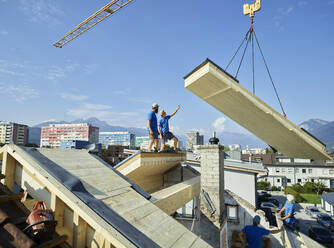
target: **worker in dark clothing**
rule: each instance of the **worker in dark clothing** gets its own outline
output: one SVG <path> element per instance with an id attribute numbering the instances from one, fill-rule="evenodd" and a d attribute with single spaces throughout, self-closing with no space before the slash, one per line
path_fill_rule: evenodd
<path id="1" fill-rule="evenodd" d="M 253 219 L 253 225 L 249 225 L 245 226 L 239 234 L 239 236 L 243 244 L 243 247 L 252 248 L 262 248 L 262 237 L 270 234 L 274 234 L 278 233 L 282 231 L 282 229 L 276 230 L 268 230 L 264 228 L 258 226 L 260 223 L 260 216 L 256 215 Z M 246 239 L 245 240 L 244 235 L 246 235 Z"/>

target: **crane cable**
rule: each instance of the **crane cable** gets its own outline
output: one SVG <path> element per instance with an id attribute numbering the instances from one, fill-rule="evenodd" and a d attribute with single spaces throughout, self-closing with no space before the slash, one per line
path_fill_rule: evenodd
<path id="1" fill-rule="evenodd" d="M 243 52 L 237 71 L 235 75 L 236 79 L 238 75 L 248 46 L 248 43 L 252 42 L 252 76 L 253 90 L 253 94 L 255 94 L 255 75 L 254 50 L 254 38 L 255 36 L 255 40 L 260 52 L 268 74 L 272 85 L 275 92 L 276 98 L 277 98 L 284 117 L 286 117 L 286 112 L 285 112 L 276 87 L 271 75 L 268 65 L 266 61 L 260 45 L 255 32 L 254 28 L 254 24 L 253 20 L 252 20 L 250 28 L 247 32 L 245 36 L 245 37 L 236 51 L 229 62 L 225 69 L 226 71 L 235 58 L 245 41 L 247 41 L 246 45 Z"/>

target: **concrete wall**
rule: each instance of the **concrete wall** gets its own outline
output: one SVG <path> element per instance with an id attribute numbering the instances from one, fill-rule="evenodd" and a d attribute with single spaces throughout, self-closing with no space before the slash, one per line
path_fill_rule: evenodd
<path id="1" fill-rule="evenodd" d="M 201 191 L 207 192 L 213 204 L 216 209 L 215 215 L 219 218 L 224 217 L 224 157 L 223 146 L 219 145 L 204 145 L 199 147 L 200 152 L 201 156 Z M 202 196 L 201 201 L 201 208 L 204 204 L 204 199 Z"/>
<path id="2" fill-rule="evenodd" d="M 228 221 L 228 230 L 229 244 L 232 244 L 232 235 L 233 231 L 240 231 L 247 225 L 252 225 L 252 220 L 255 215 L 259 215 L 261 218 L 260 226 L 264 228 L 269 229 L 269 222 L 267 222 L 262 210 L 255 211 L 254 206 L 251 206 L 248 202 L 236 195 L 230 192 L 229 193 L 225 192 L 225 203 L 231 205 L 238 205 L 238 221 Z M 270 235 L 266 236 L 270 239 L 270 248 L 279 248 L 283 247 L 281 238 L 280 233 L 274 235 Z"/>
<path id="3" fill-rule="evenodd" d="M 225 189 L 227 189 L 244 199 L 254 206 L 256 206 L 256 175 L 253 173 L 238 171 L 227 169 L 225 167 L 224 175 L 225 185 Z"/>
<path id="4" fill-rule="evenodd" d="M 200 226 L 201 238 L 207 242 L 213 247 L 219 247 L 220 241 L 219 234 L 220 226 L 225 218 L 224 189 L 224 155 L 223 146 L 219 145 L 204 145 L 198 147 L 201 157 L 200 161 L 201 163 L 201 194 L 200 203 L 201 209 Z M 214 207 L 215 211 L 212 214 L 211 203 Z M 207 200 L 208 196 L 210 200 Z"/>

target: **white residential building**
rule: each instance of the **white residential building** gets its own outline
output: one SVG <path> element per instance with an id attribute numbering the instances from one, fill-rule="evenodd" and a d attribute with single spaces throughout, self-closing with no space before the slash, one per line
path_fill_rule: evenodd
<path id="1" fill-rule="evenodd" d="M 283 187 L 290 186 L 297 183 L 303 184 L 306 182 L 322 182 L 326 187 L 330 188 L 334 188 L 334 161 L 312 161 L 308 159 L 297 159 L 282 157 L 273 157 L 272 164 L 265 164 L 265 166 L 268 170 L 268 177 L 264 179 L 269 182 L 270 182 L 271 186 Z"/>
<path id="2" fill-rule="evenodd" d="M 262 148 L 248 148 L 248 145 L 245 150 L 244 148 L 242 151 L 242 154 L 266 154 L 266 150 Z"/>

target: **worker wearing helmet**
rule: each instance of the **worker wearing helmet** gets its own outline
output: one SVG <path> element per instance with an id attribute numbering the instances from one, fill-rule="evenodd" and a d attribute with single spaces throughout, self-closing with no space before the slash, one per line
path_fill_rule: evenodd
<path id="1" fill-rule="evenodd" d="M 295 217 L 294 218 L 295 210 L 294 199 L 295 199 L 293 195 L 289 194 L 287 196 L 287 201 L 286 201 L 284 206 L 277 214 L 280 216 L 283 212 L 284 210 L 284 217 L 280 217 L 279 218 L 284 221 L 285 224 L 290 227 L 294 229 L 296 228 L 296 223 L 297 221 Z"/>
<path id="2" fill-rule="evenodd" d="M 158 129 L 156 113 L 158 113 L 159 107 L 160 106 L 156 103 L 153 103 L 152 106 L 152 111 L 148 114 L 147 121 L 147 125 L 149 133 L 150 140 L 148 148 L 148 151 L 151 151 L 153 143 L 155 143 L 155 146 L 154 151 L 156 152 L 158 151 L 159 139 Z"/>
<path id="3" fill-rule="evenodd" d="M 260 222 L 261 219 L 259 215 L 255 215 L 253 219 L 253 225 L 249 225 L 245 226 L 239 234 L 239 238 L 241 239 L 243 246 L 243 247 L 252 248 L 261 248 L 262 246 L 262 237 L 270 234 L 274 234 L 278 233 L 282 231 L 282 229 L 272 230 L 268 230 L 264 228 L 257 226 L 261 223 Z M 244 236 L 246 236 L 246 240 L 245 238 Z"/>

